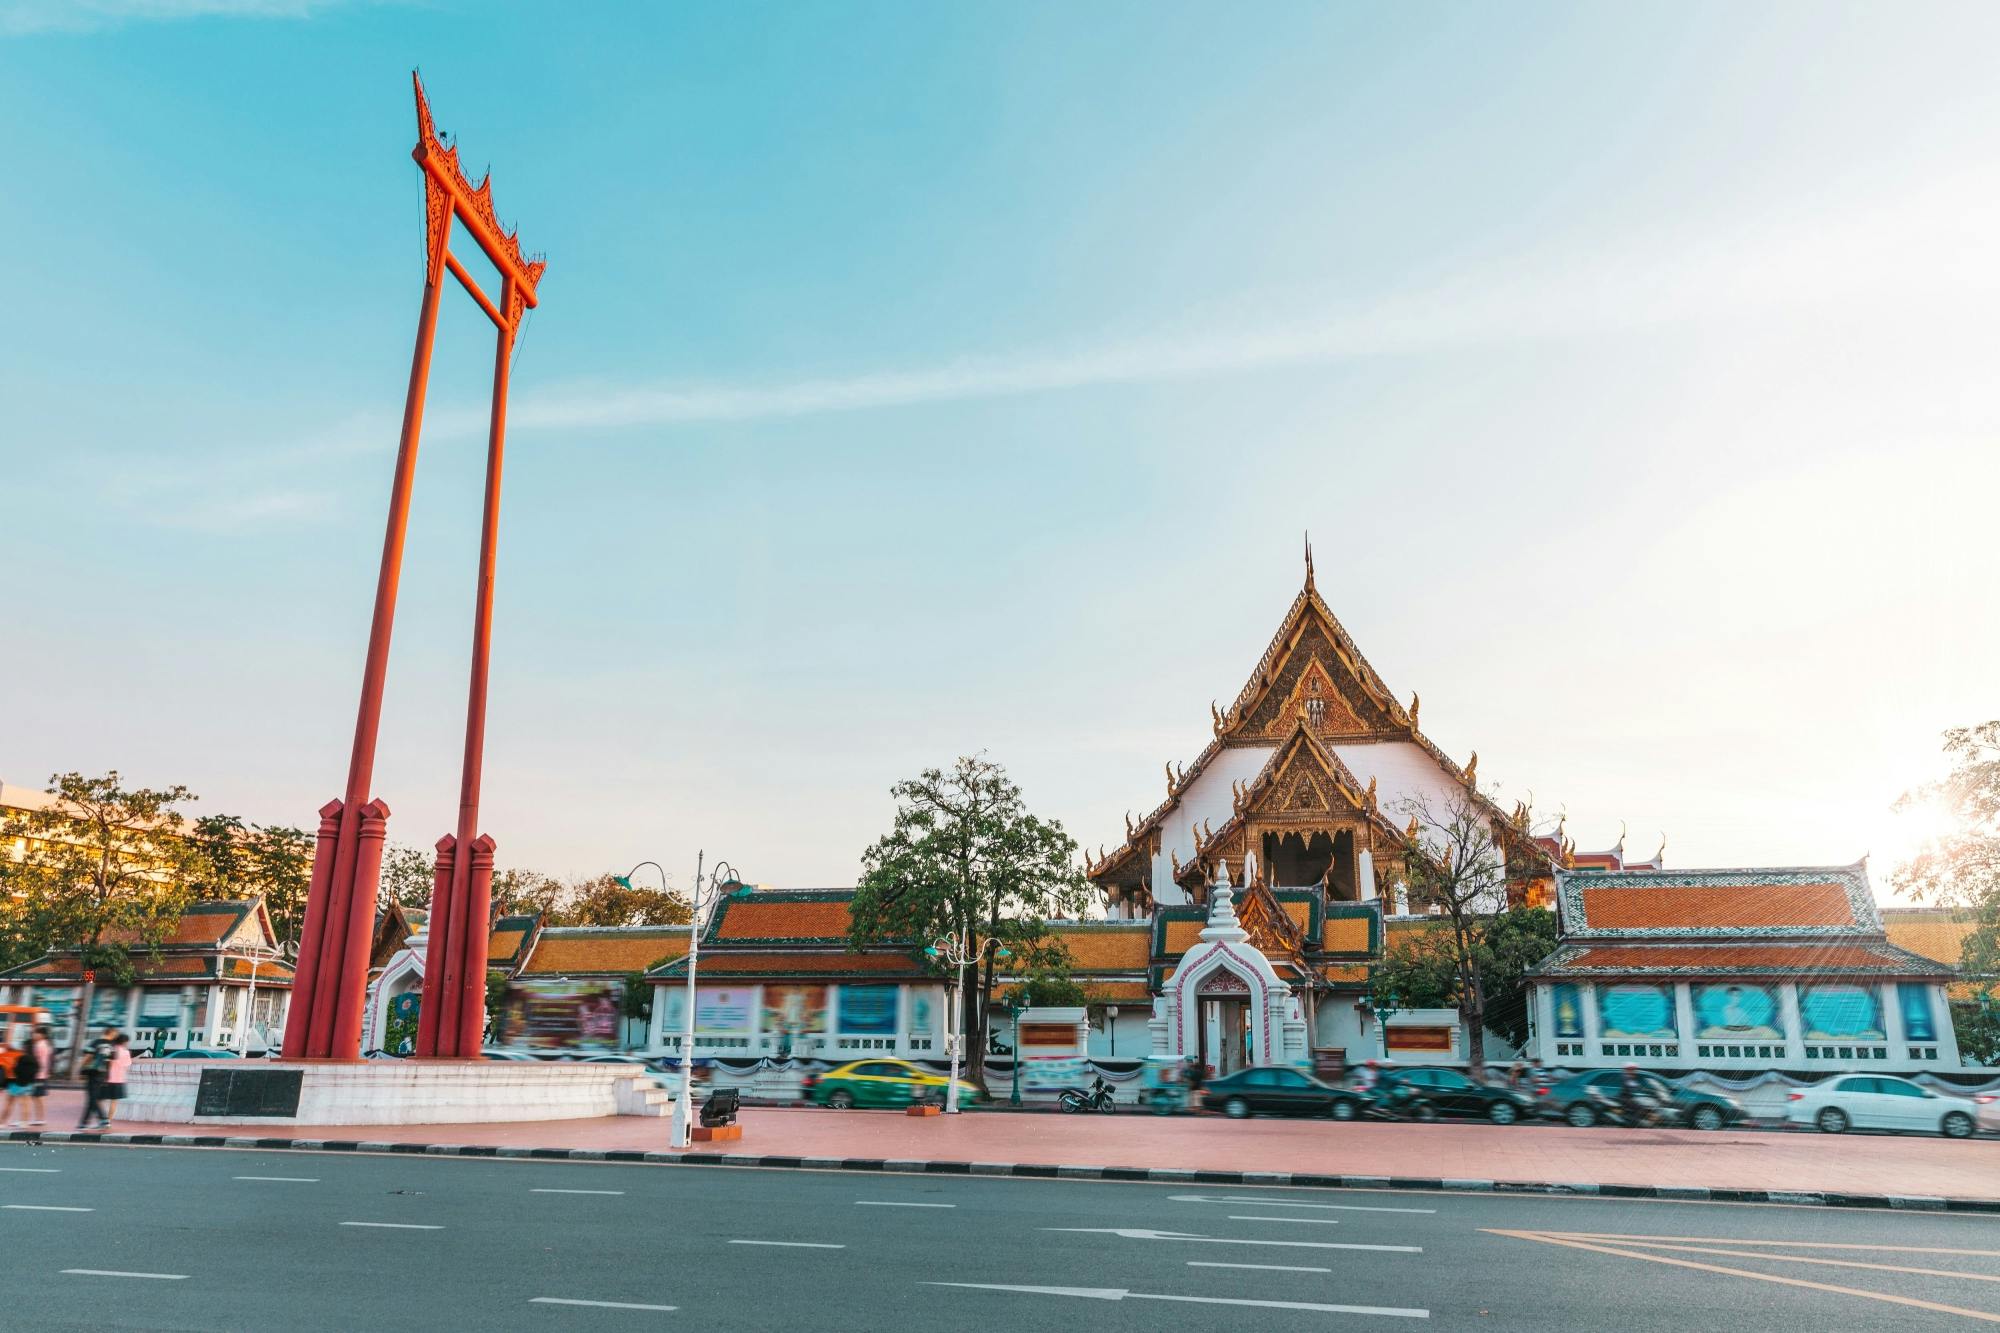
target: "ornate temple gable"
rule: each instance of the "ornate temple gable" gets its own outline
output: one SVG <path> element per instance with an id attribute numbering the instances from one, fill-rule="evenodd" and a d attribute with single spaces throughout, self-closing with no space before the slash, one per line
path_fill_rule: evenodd
<path id="1" fill-rule="evenodd" d="M 1251 676 L 1228 711 L 1212 710 L 1217 737 L 1231 743 L 1270 741 L 1289 731 L 1295 719 L 1303 719 L 1321 738 L 1407 738 L 1414 726 L 1414 718 L 1401 707 L 1316 591 L 1309 554 L 1306 582 Z"/>

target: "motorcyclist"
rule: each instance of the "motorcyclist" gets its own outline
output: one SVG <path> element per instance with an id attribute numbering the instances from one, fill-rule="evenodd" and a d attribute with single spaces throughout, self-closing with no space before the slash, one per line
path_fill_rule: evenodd
<path id="1" fill-rule="evenodd" d="M 1358 1071 L 1355 1084 L 1356 1090 L 1365 1096 L 1372 1096 L 1377 1089 L 1379 1082 L 1379 1071 L 1376 1059 L 1368 1058 Z"/>
<path id="2" fill-rule="evenodd" d="M 1623 1067 L 1617 1097 L 1618 1104 L 1630 1123 L 1636 1125 L 1643 1119 L 1643 1100 L 1645 1091 L 1636 1063 L 1628 1062 Z"/>

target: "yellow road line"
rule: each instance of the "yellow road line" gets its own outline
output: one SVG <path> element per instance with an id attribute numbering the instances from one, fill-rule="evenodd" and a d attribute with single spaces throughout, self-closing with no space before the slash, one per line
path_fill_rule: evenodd
<path id="1" fill-rule="evenodd" d="M 1869 1263 L 1857 1260 L 1828 1259 L 1801 1255 L 1652 1242 L 1644 1248 L 1785 1262 L 1861 1269 L 1919 1275 L 1945 1277 L 1984 1282 L 2000 1282 L 2000 1276 L 1930 1268 Z"/>
<path id="2" fill-rule="evenodd" d="M 1959 1316 L 2000 1325 L 2000 1315 L 1914 1298 L 1775 1275 L 1589 1243 L 1530 1231 L 1483 1229 L 1493 1234 L 1700 1271 L 1748 1278 L 1769 1283 L 1856 1297 Z"/>
<path id="3" fill-rule="evenodd" d="M 1981 1257 L 2000 1257 L 2000 1250 L 1858 1244 L 1734 1238 L 1690 1237 L 1613 1233 L 1575 1233 L 1560 1231 L 1537 1231 L 1535 1235 L 1605 1241 L 1645 1242 L 1650 1241 L 1690 1244 L 1741 1245 L 1863 1251 L 1890 1253 L 1913 1253 Z"/>

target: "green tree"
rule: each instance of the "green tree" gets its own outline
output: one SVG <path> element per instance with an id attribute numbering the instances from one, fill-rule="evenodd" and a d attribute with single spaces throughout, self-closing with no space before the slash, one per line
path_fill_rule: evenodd
<path id="1" fill-rule="evenodd" d="M 133 978 L 132 951 L 157 951 L 197 889 L 204 866 L 200 848 L 177 807 L 196 800 L 186 787 L 127 788 L 116 770 L 94 778 L 73 772 L 54 775 L 47 790 L 58 799 L 49 806 L 5 819 L 4 836 L 25 839 L 25 851 L 6 870 L 9 945 L 15 950 L 78 952 L 89 977 L 101 974 L 123 986 Z M 74 1016 L 70 1055 L 72 1074 L 80 1060 L 96 981 L 88 978 L 82 986 Z"/>
<path id="2" fill-rule="evenodd" d="M 1403 867 L 1413 904 L 1434 908 L 1440 916 L 1438 933 L 1444 937 L 1456 1006 L 1466 1025 L 1469 1063 L 1476 1072 L 1484 1065 L 1484 1039 L 1489 1007 L 1487 979 L 1484 973 L 1488 937 L 1496 919 L 1507 911 L 1507 868 L 1490 813 L 1467 791 L 1456 789 L 1440 802 L 1420 795 L 1402 804 L 1416 825 L 1414 838 L 1405 851 Z"/>
<path id="3" fill-rule="evenodd" d="M 391 905 L 427 910 L 431 902 L 435 884 L 435 853 L 428 853 L 406 845 L 392 843 L 386 846 L 378 883 L 378 909 L 384 910 Z"/>
<path id="4" fill-rule="evenodd" d="M 1555 914 L 1543 908 L 1516 907 L 1474 923 L 1471 972 L 1479 977 L 1485 1001 L 1483 1026 L 1519 1049 L 1527 1041 L 1530 986 L 1524 973 L 1554 950 L 1558 938 Z M 1465 971 L 1461 968 L 1456 931 L 1442 915 L 1437 920 L 1398 930 L 1373 970 L 1371 991 L 1391 1009 L 1457 1008 L 1464 1012 Z"/>
<path id="5" fill-rule="evenodd" d="M 1089 901 L 1089 885 L 1077 864 L 1077 845 L 1058 822 L 1029 814 L 1016 787 L 1001 766 L 981 756 L 961 757 L 950 771 L 933 768 L 890 789 L 898 804 L 892 829 L 863 853 L 863 872 L 852 906 L 852 948 L 885 938 L 927 943 L 949 937 L 976 961 L 964 986 L 961 1031 L 968 1036 L 969 1071 L 976 1080 L 982 1073 L 986 1046 L 983 996 L 991 990 L 995 949 L 1027 950 L 1046 937 L 1049 918 L 1079 915 Z"/>
<path id="6" fill-rule="evenodd" d="M 1919 808 L 1933 809 L 1948 824 L 1945 831 L 1927 841 L 1913 858 L 1893 873 L 1891 882 L 1916 899 L 1960 912 L 1972 927 L 1962 943 L 1959 967 L 1973 991 L 1971 999 L 1952 1005 L 1954 1028 L 1963 1061 L 1984 1065 L 2000 1059 L 2000 719 L 1944 732 L 1943 748 L 1952 765 L 1946 777 L 1906 791 L 1893 806 L 1898 812 Z"/>
<path id="7" fill-rule="evenodd" d="M 1041 1007 L 1078 1007 L 1087 1005 L 1087 994 L 1084 987 L 1073 978 L 1068 950 L 1059 939 L 1050 936 L 1039 940 L 1022 939 L 1016 948 L 1010 948 L 1010 968 L 1020 979 L 1003 993 L 1003 1002 L 1020 1008 Z"/>
<path id="8" fill-rule="evenodd" d="M 689 924 L 692 920 L 692 906 L 686 898 L 668 889 L 651 889 L 641 885 L 627 885 L 608 872 L 593 878 L 570 883 L 555 910 L 553 924 L 580 926 L 656 926 Z"/>
<path id="9" fill-rule="evenodd" d="M 315 843 L 313 836 L 297 828 L 250 825 L 235 815 L 210 815 L 194 819 L 190 836 L 199 854 L 193 896 L 202 901 L 263 897 L 279 946 L 295 948 L 309 890 Z"/>

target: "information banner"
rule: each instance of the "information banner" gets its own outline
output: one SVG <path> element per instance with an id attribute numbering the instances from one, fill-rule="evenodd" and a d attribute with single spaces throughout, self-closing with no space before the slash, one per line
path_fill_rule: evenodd
<path id="1" fill-rule="evenodd" d="M 896 1030 L 899 987 L 892 985 L 842 985 L 839 990 L 838 1007 L 838 1028 L 841 1033 L 852 1035 L 893 1035 Z"/>
<path id="2" fill-rule="evenodd" d="M 617 988 L 607 982 L 517 981 L 510 986 L 503 1024 L 496 1025 L 495 1039 L 539 1049 L 581 1050 L 604 1053 L 616 1052 L 620 1008 Z"/>
<path id="3" fill-rule="evenodd" d="M 697 1032 L 742 1033 L 750 1030 L 755 1009 L 756 990 L 752 987 L 738 987 L 720 988 L 698 987 L 695 1016 Z"/>
<path id="4" fill-rule="evenodd" d="M 1075 1057 L 1050 1057 L 1026 1057 L 1021 1063 L 1023 1085 L 1030 1088 L 1041 1089 L 1083 1088 L 1088 1086 L 1094 1077 L 1095 1071 L 1086 1059 Z"/>
<path id="5" fill-rule="evenodd" d="M 1879 999 L 1873 988 L 1853 985 L 1820 985 L 1802 988 L 1800 999 L 1801 1015 L 1805 1039 L 1815 1041 L 1865 1039 L 1878 1041 L 1885 1036 Z"/>
<path id="6" fill-rule="evenodd" d="M 763 988 L 763 1027 L 765 1031 L 792 1036 L 824 1033 L 827 1029 L 828 992 L 825 985 L 787 985 L 768 985 Z"/>

